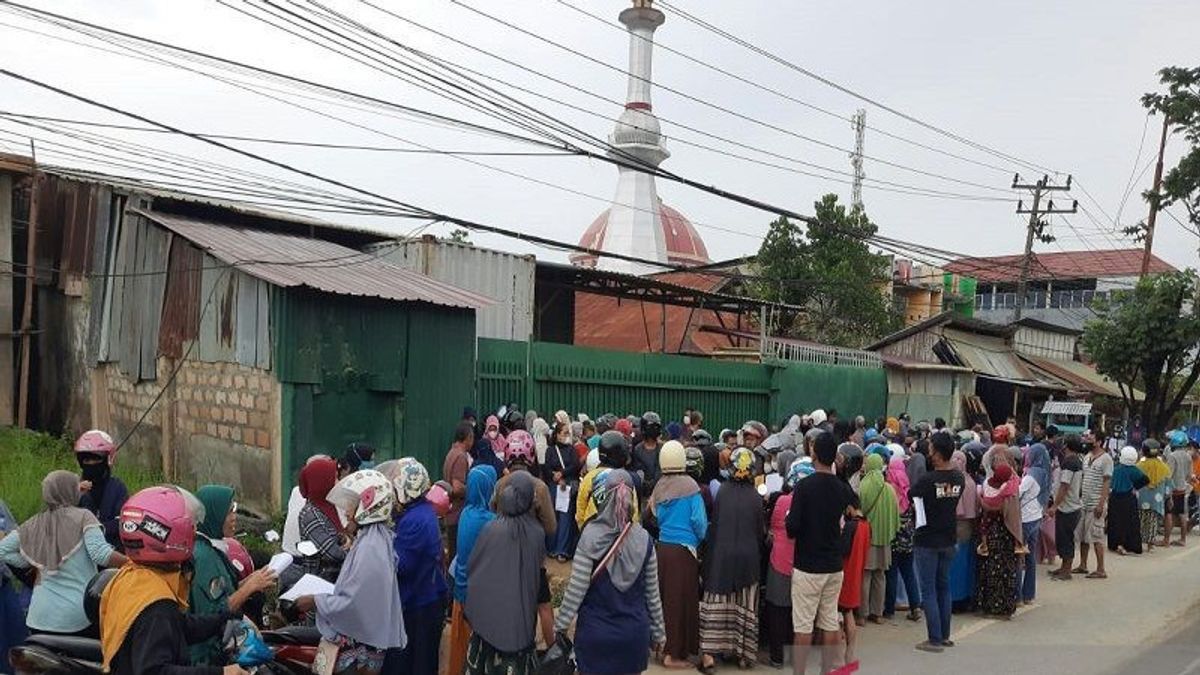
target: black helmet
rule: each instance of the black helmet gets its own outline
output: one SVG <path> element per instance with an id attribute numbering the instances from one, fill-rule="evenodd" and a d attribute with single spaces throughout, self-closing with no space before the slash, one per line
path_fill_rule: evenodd
<path id="1" fill-rule="evenodd" d="M 713 444 L 712 438 L 708 431 L 702 429 L 698 429 L 692 432 L 692 443 L 698 447 L 708 446 Z"/>
<path id="2" fill-rule="evenodd" d="M 687 474 L 698 480 L 703 476 L 704 470 L 704 461 L 703 452 L 700 447 L 694 446 L 686 448 L 686 460 L 685 469 Z"/>
<path id="3" fill-rule="evenodd" d="M 597 433 L 602 434 L 615 428 L 617 419 L 615 415 L 611 413 L 607 413 L 600 416 L 596 421 L 596 427 Z"/>
<path id="4" fill-rule="evenodd" d="M 625 436 L 619 431 L 612 430 L 604 433 L 601 437 L 599 448 L 600 465 L 612 468 L 623 468 L 627 465 L 629 457 L 629 449 Z"/>
<path id="5" fill-rule="evenodd" d="M 641 416 L 639 428 L 643 438 L 659 438 L 662 434 L 662 422 L 660 417 L 656 412 L 648 411 Z"/>
<path id="6" fill-rule="evenodd" d="M 505 416 L 502 423 L 506 430 L 510 432 L 514 430 L 525 428 L 525 416 L 523 412 L 514 408 L 510 408 L 508 412 Z"/>
<path id="7" fill-rule="evenodd" d="M 115 577 L 119 570 L 118 568 L 109 568 L 101 571 L 90 581 L 86 587 L 83 601 L 85 614 L 92 626 L 99 626 L 100 618 L 100 608 L 101 598 L 108 583 Z"/>

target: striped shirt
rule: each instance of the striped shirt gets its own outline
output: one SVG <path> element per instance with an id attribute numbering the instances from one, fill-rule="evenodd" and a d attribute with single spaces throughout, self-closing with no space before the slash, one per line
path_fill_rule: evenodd
<path id="1" fill-rule="evenodd" d="M 1114 469 L 1112 457 L 1106 453 L 1098 455 L 1087 455 L 1083 461 L 1084 465 L 1081 495 L 1084 507 L 1090 509 L 1098 505 L 1100 501 L 1104 479 L 1112 477 Z"/>

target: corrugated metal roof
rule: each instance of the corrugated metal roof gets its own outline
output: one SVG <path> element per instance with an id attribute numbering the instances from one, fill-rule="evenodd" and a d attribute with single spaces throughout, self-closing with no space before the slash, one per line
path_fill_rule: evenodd
<path id="1" fill-rule="evenodd" d="M 1081 416 L 1090 414 L 1093 407 L 1091 403 L 1081 402 L 1059 401 L 1048 401 L 1042 406 L 1041 414 L 1077 415 Z"/>
<path id="2" fill-rule="evenodd" d="M 978 335 L 947 329 L 944 336 L 967 367 L 978 373 L 995 376 L 1003 379 L 1029 381 L 1034 379 L 1015 353 L 1001 338 Z"/>
<path id="3" fill-rule="evenodd" d="M 1140 247 L 1116 249 L 1035 253 L 1029 269 L 1029 280 L 1053 280 L 1128 277 L 1140 275 L 1143 251 Z M 1016 282 L 1019 278 L 1023 254 L 965 258 L 953 261 L 944 266 L 947 271 L 973 277 L 982 283 Z M 1149 273 L 1164 273 L 1176 271 L 1174 267 L 1152 254 Z"/>
<path id="4" fill-rule="evenodd" d="M 398 301 L 418 301 L 445 306 L 479 309 L 493 304 L 489 298 L 396 266 L 381 260 L 377 254 L 364 253 L 331 242 L 288 234 L 226 225 L 156 212 L 131 209 L 190 241 L 225 263 L 236 265 L 239 270 L 279 287 L 305 286 L 334 294 L 375 297 Z"/>
<path id="5" fill-rule="evenodd" d="M 1077 361 L 1070 361 L 1022 355 L 1022 359 L 1029 363 L 1034 367 L 1045 372 L 1078 388 L 1092 393 L 1120 399 L 1122 395 L 1116 384 L 1111 380 L 1095 371 L 1091 366 Z M 1135 400 L 1141 400 L 1145 394 L 1135 389 L 1132 393 Z"/>

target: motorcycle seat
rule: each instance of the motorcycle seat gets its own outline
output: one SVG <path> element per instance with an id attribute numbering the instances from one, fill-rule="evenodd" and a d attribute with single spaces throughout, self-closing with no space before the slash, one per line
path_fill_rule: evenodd
<path id="1" fill-rule="evenodd" d="M 265 642 L 270 645 L 288 644 L 306 646 L 316 646 L 320 643 L 321 635 L 317 628 L 309 626 L 286 626 L 276 630 L 263 632 L 262 636 Z"/>
<path id="2" fill-rule="evenodd" d="M 36 645 L 52 651 L 63 656 L 74 659 L 98 663 L 103 661 L 101 645 L 99 640 L 80 637 L 39 634 L 30 636 L 27 640 L 26 644 Z"/>

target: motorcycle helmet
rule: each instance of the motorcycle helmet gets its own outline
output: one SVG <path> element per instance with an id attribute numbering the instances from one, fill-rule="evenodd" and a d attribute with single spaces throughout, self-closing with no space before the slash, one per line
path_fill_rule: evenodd
<path id="1" fill-rule="evenodd" d="M 861 447 L 856 444 L 850 443 L 843 443 L 838 447 L 837 452 L 843 459 L 842 467 L 839 473 L 843 478 L 848 479 L 859 472 L 862 468 L 864 461 L 864 453 Z"/>
<path id="2" fill-rule="evenodd" d="M 702 448 L 713 444 L 713 440 L 709 432 L 703 429 L 698 429 L 692 432 L 692 442 L 694 445 Z"/>
<path id="3" fill-rule="evenodd" d="M 597 449 L 591 449 L 586 456 L 586 471 L 590 472 L 598 467 L 600 463 L 600 455 L 598 447 Z"/>
<path id="4" fill-rule="evenodd" d="M 697 445 L 686 448 L 685 470 L 687 474 L 698 480 L 703 476 L 704 468 L 704 463 L 703 452 Z"/>
<path id="5" fill-rule="evenodd" d="M 532 436 L 527 432 L 523 430 L 515 430 L 508 436 L 505 457 L 506 463 L 510 464 L 516 461 L 521 461 L 531 468 L 535 465 L 534 454 L 535 442 Z"/>
<path id="6" fill-rule="evenodd" d="M 246 578 L 256 570 L 251 556 L 247 549 L 235 537 L 228 537 L 224 539 L 227 550 L 227 556 L 231 564 L 237 572 L 240 580 Z"/>
<path id="7" fill-rule="evenodd" d="M 687 467 L 686 450 L 680 442 L 672 440 L 664 444 L 659 453 L 659 463 L 662 474 L 683 474 Z"/>
<path id="8" fill-rule="evenodd" d="M 1182 430 L 1175 430 L 1170 433 L 1168 437 L 1168 441 L 1171 448 L 1183 448 L 1188 446 L 1189 440 L 1186 433 Z"/>
<path id="9" fill-rule="evenodd" d="M 195 535 L 196 524 L 186 499 L 181 491 L 171 486 L 159 486 L 143 489 L 128 499 L 122 508 L 119 518 L 120 540 L 128 557 L 135 562 L 146 564 L 176 564 L 184 562 L 191 558 Z"/>
<path id="10" fill-rule="evenodd" d="M 405 458 L 401 463 L 392 482 L 394 486 L 398 503 L 403 506 L 418 500 L 428 492 L 431 486 L 430 477 L 425 467 L 419 462 L 412 458 Z"/>
<path id="11" fill-rule="evenodd" d="M 524 413 L 514 408 L 508 411 L 503 420 L 503 427 L 510 432 L 518 430 L 525 430 L 525 417 Z"/>
<path id="12" fill-rule="evenodd" d="M 620 431 L 609 431 L 602 435 L 599 447 L 599 459 L 602 466 L 617 468 L 624 468 L 629 461 L 629 450 L 627 438 Z"/>
<path id="13" fill-rule="evenodd" d="M 329 494 L 328 499 L 347 513 L 356 507 L 354 520 L 360 526 L 389 521 L 396 501 L 395 488 L 385 475 L 375 470 L 362 470 L 351 474 L 342 479 Z"/>
<path id="14" fill-rule="evenodd" d="M 114 464 L 117 451 L 116 445 L 109 434 L 101 430 L 94 429 L 86 432 L 77 439 L 74 446 L 74 451 L 77 455 L 84 454 L 100 455 L 106 458 L 110 466 Z"/>
<path id="15" fill-rule="evenodd" d="M 651 411 L 646 411 L 642 416 L 638 425 L 642 438 L 661 438 L 663 427 L 660 416 L 656 413 Z"/>

